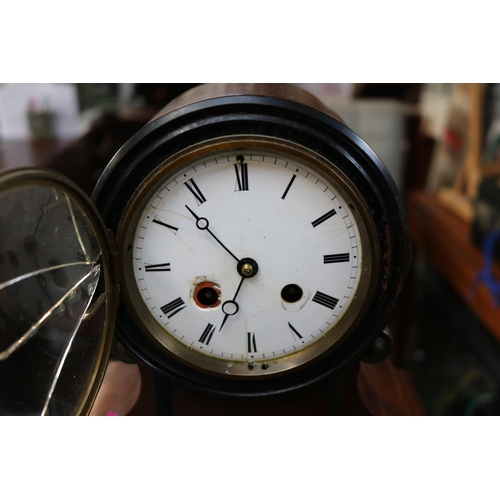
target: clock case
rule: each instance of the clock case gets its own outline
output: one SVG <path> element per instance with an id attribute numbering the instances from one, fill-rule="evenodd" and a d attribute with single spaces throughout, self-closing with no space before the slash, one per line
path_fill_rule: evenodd
<path id="1" fill-rule="evenodd" d="M 128 362 L 137 358 L 154 369 L 161 378 L 198 390 L 233 396 L 262 396 L 300 389 L 330 377 L 340 387 L 342 379 L 338 375 L 347 364 L 369 353 L 368 357 L 373 356 L 373 346 L 387 337 L 384 330 L 404 282 L 410 259 L 408 226 L 403 205 L 394 181 L 381 161 L 368 145 L 342 122 L 341 118 L 308 93 L 290 85 L 238 85 L 208 84 L 192 89 L 171 103 L 123 146 L 112 159 L 99 180 L 91 200 L 74 184 L 58 173 L 36 169 L 12 171 L 1 174 L 2 185 L 40 178 L 42 183 L 51 184 L 77 202 L 93 224 L 102 248 L 103 280 L 101 285 L 108 295 L 104 328 L 95 334 L 102 337 L 100 356 L 87 378 L 92 381 L 75 407 L 77 415 L 89 413 L 103 377 L 113 338 L 116 354 Z M 380 256 L 372 298 L 366 313 L 354 332 L 334 349 L 316 362 L 281 375 L 245 379 L 227 378 L 198 370 L 170 356 L 153 344 L 136 326 L 124 304 L 120 302 L 120 290 L 117 249 L 115 239 L 127 205 L 135 191 L 145 178 L 167 159 L 185 149 L 201 142 L 236 135 L 276 138 L 298 144 L 322 156 L 335 165 L 351 180 L 369 208 L 373 219 Z"/>
<path id="2" fill-rule="evenodd" d="M 342 122 L 341 118 L 308 93 L 292 85 L 252 85 L 208 84 L 193 88 L 172 102 L 122 147 L 111 161 L 100 178 L 92 197 L 110 233 L 117 234 L 128 203 L 139 185 L 167 159 L 196 144 L 229 136 L 256 136 L 276 138 L 298 144 L 322 156 L 335 165 L 350 179 L 369 208 L 374 224 L 380 257 L 371 302 L 356 330 L 330 352 L 317 361 L 284 374 L 240 379 L 215 375 L 195 368 L 175 358 L 156 346 L 140 331 L 123 302 L 118 306 L 115 332 L 116 340 L 126 349 L 167 379 L 200 390 L 235 396 L 251 396 L 275 394 L 301 388 L 334 374 L 352 360 L 358 359 L 371 348 L 377 338 L 387 339 L 383 332 L 406 277 L 410 256 L 409 234 L 405 211 L 396 185 L 382 162 L 370 147 Z"/>

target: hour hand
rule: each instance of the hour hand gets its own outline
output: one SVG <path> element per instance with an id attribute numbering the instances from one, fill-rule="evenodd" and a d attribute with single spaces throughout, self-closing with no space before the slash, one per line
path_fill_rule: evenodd
<path id="1" fill-rule="evenodd" d="M 221 330 L 226 322 L 228 317 L 236 314 L 239 310 L 239 306 L 236 299 L 243 283 L 245 279 L 251 278 L 257 274 L 258 270 L 258 266 L 257 262 L 253 259 L 249 258 L 244 258 L 238 262 L 237 270 L 241 278 L 236 291 L 232 300 L 225 301 L 222 305 L 222 310 L 225 315 L 220 328 L 219 331 Z"/>
<path id="2" fill-rule="evenodd" d="M 219 331 L 221 331 L 229 316 L 231 316 L 237 313 L 239 309 L 239 307 L 238 303 L 233 300 L 228 300 L 222 304 L 222 310 L 225 315 L 220 327 Z"/>
<path id="3" fill-rule="evenodd" d="M 225 301 L 222 305 L 222 310 L 225 315 L 221 325 L 219 331 L 221 331 L 229 316 L 231 316 L 237 313 L 239 309 L 239 305 L 236 301 L 238 294 L 245 279 L 245 277 L 242 277 L 239 283 L 236 291 L 234 295 L 232 300 Z"/>
<path id="4" fill-rule="evenodd" d="M 225 249 L 238 263 L 240 259 L 237 258 L 219 239 L 209 228 L 209 220 L 203 217 L 199 217 L 191 208 L 186 205 L 185 206 L 187 209 L 193 216 L 196 220 L 196 227 L 201 230 L 205 230 Z"/>

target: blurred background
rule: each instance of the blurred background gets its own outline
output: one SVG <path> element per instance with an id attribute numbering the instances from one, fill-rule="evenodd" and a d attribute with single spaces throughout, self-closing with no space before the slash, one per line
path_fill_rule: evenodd
<path id="1" fill-rule="evenodd" d="M 314 94 L 342 117 L 345 122 L 372 147 L 386 165 L 401 193 L 408 215 L 413 246 L 413 260 L 406 287 L 391 320 L 390 327 L 395 340 L 392 362 L 407 372 L 413 381 L 427 413 L 431 415 L 500 415 L 500 84 L 403 83 L 379 84 L 349 83 L 295 83 Z M 90 195 L 100 175 L 117 150 L 171 100 L 197 84 L 88 83 L 82 84 L 0 84 L 0 170 L 31 166 L 50 168 L 63 173 Z"/>

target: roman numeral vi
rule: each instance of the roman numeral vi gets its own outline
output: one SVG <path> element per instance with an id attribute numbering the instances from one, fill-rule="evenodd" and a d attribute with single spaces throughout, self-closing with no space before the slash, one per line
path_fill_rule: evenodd
<path id="1" fill-rule="evenodd" d="M 248 352 L 251 353 L 255 353 L 257 352 L 257 348 L 256 343 L 255 333 L 247 332 L 247 340 Z"/>

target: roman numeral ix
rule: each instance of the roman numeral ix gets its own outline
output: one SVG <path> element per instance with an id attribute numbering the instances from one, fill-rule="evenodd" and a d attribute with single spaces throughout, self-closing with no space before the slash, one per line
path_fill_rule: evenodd
<path id="1" fill-rule="evenodd" d="M 148 272 L 158 272 L 171 271 L 170 264 L 171 263 L 163 263 L 159 264 L 145 265 L 145 271 Z"/>
<path id="2" fill-rule="evenodd" d="M 161 307 L 161 310 L 169 319 L 176 314 L 186 307 L 186 305 L 182 299 L 181 298 L 177 298 L 171 302 Z"/>

